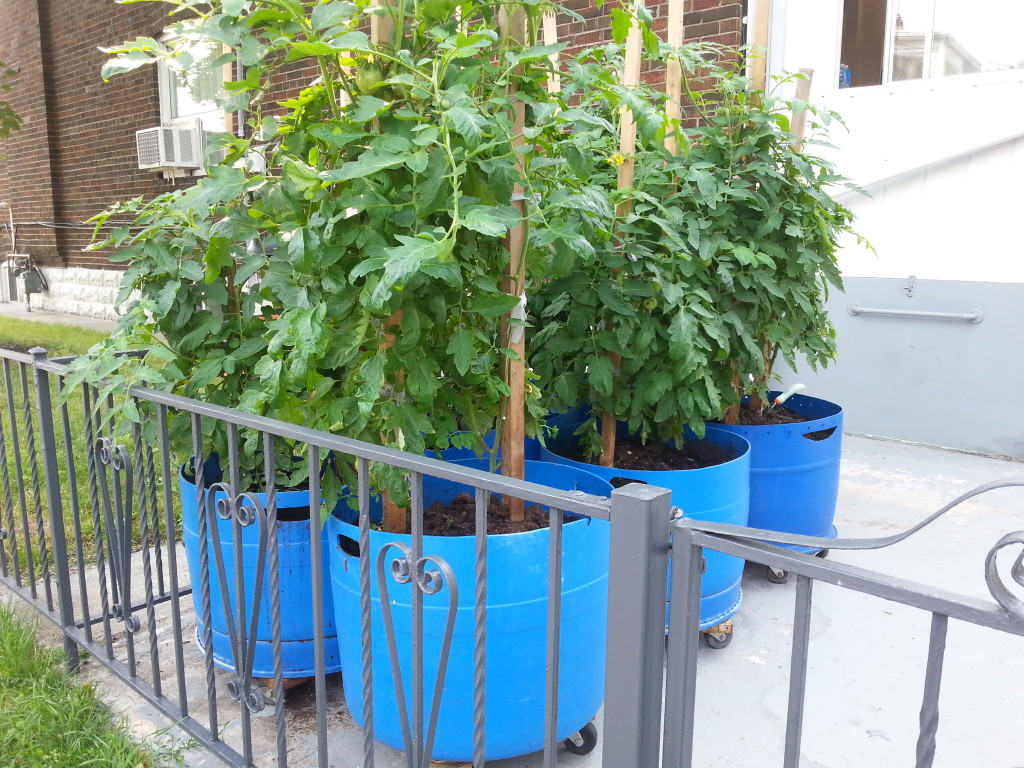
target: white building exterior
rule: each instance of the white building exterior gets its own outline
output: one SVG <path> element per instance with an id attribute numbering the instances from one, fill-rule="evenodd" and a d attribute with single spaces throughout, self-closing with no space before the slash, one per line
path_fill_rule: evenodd
<path id="1" fill-rule="evenodd" d="M 872 7 L 881 28 L 881 84 L 839 89 L 839 72 L 853 32 L 844 29 L 844 0 L 775 0 L 771 4 L 768 69 L 774 76 L 808 67 L 814 70 L 811 101 L 840 113 L 849 129 L 833 131 L 834 149 L 814 148 L 835 161 L 839 171 L 867 190 L 871 197 L 846 192 L 841 199 L 857 213 L 857 229 L 873 244 L 876 254 L 851 242 L 840 255 L 847 293 L 833 296 L 828 304 L 838 332 L 839 360 L 825 372 L 800 371 L 785 382 L 805 381 L 809 393 L 841 403 L 847 411 L 846 430 L 1024 459 L 1024 401 L 1016 395 L 1024 370 L 1024 247 L 1019 232 L 1024 219 L 1024 69 L 1005 69 L 1007 61 L 1024 64 L 1024 3 L 990 0 L 956 4 L 976 17 L 949 16 L 952 0 L 847 0 L 845 23 L 851 26 L 850 4 Z M 923 39 L 930 36 L 936 77 L 883 82 L 900 68 L 893 62 L 900 55 L 920 55 Z M 871 309 L 966 314 L 980 309 L 982 322 L 903 315 L 849 314 L 853 305 Z M 942 69 L 965 63 L 992 70 L 943 77 Z M 932 29 L 911 28 L 911 20 L 932 20 Z"/>

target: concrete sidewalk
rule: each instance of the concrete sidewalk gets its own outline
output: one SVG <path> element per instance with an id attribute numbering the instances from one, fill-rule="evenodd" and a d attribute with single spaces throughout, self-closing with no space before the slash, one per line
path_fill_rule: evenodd
<path id="1" fill-rule="evenodd" d="M 118 322 L 105 319 L 87 317 L 38 309 L 28 311 L 23 302 L 0 302 L 0 317 L 7 317 L 25 320 L 85 328 L 99 332 L 110 333 L 116 328 Z"/>

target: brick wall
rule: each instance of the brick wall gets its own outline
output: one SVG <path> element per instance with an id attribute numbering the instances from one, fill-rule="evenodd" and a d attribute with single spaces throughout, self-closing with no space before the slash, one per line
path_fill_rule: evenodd
<path id="1" fill-rule="evenodd" d="M 743 24 L 746 0 L 684 0 L 684 37 L 687 42 L 704 41 L 735 47 L 745 43 Z M 607 16 L 603 10 L 598 10 L 592 0 L 565 0 L 564 5 L 583 19 L 574 19 L 567 15 L 560 16 L 558 23 L 558 37 L 560 41 L 570 41 L 565 53 L 572 55 L 587 47 L 611 42 L 611 34 Z M 667 0 L 648 0 L 647 5 L 653 16 L 652 29 L 664 39 L 667 26 Z M 664 84 L 664 71 L 648 67 L 641 73 L 644 80 L 656 85 Z"/>
<path id="2" fill-rule="evenodd" d="M 81 252 L 92 236 L 88 228 L 71 229 L 118 200 L 139 195 L 153 195 L 173 187 L 154 173 L 137 169 L 134 131 L 159 124 L 159 101 L 155 68 L 147 67 L 104 84 L 98 73 L 108 56 L 97 49 L 142 35 L 156 36 L 168 22 L 166 8 L 158 4 L 117 5 L 111 0 L 4 0 L 13 11 L 0 31 L 0 59 L 19 72 L 8 97 L 23 120 L 23 128 L 0 145 L 0 199 L 11 204 L 17 222 L 18 250 L 29 253 L 44 264 L 71 267 L 109 267 L 105 254 Z"/>

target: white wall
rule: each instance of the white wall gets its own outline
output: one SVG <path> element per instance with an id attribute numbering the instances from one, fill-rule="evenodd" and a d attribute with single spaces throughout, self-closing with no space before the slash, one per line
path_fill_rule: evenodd
<path id="1" fill-rule="evenodd" d="M 857 214 L 856 229 L 875 245 L 876 255 L 849 241 L 840 253 L 840 267 L 848 284 L 846 294 L 834 294 L 827 305 L 837 330 L 838 361 L 825 372 L 802 370 L 784 377 L 784 385 L 804 381 L 810 394 L 840 403 L 846 410 L 846 430 L 1024 459 L 1024 402 L 1014 394 L 1024 372 L 1024 361 L 1018 353 L 1024 320 L 1024 183 L 1024 71 L 1011 71 L 839 90 L 836 85 L 841 35 L 842 0 L 778 0 L 773 7 L 770 71 L 778 74 L 808 66 L 816 69 L 811 100 L 841 114 L 850 129 L 832 134 L 836 149 L 812 149 L 834 161 L 840 173 L 867 187 L 871 198 L 845 192 L 839 198 Z M 959 313 L 981 308 L 985 318 L 977 325 L 954 320 L 848 314 L 853 302 L 870 308 Z M 909 276 L 917 278 L 912 296 L 906 291 Z"/>
<path id="2" fill-rule="evenodd" d="M 113 305 L 119 290 L 122 274 L 121 270 L 110 270 L 79 268 L 58 268 L 42 267 L 49 289 L 47 293 L 31 295 L 32 308 L 112 320 L 117 318 Z"/>

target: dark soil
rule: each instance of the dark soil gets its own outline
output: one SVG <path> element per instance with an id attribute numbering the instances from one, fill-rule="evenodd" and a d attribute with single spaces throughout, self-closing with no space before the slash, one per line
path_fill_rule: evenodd
<path id="1" fill-rule="evenodd" d="M 696 469 L 719 465 L 735 458 L 735 454 L 732 450 L 704 441 L 688 441 L 679 449 L 663 443 L 649 443 L 645 445 L 634 439 L 617 441 L 614 462 L 616 468 L 646 471 L 662 471 Z"/>
<path id="2" fill-rule="evenodd" d="M 785 406 L 776 406 L 759 410 L 752 409 L 747 402 L 740 405 L 737 424 L 743 426 L 757 426 L 796 423 L 800 423 L 811 420 L 798 414 Z"/>
<path id="3" fill-rule="evenodd" d="M 703 441 L 688 441 L 680 449 L 664 443 L 653 443 L 643 444 L 635 438 L 617 441 L 614 464 L 615 468 L 643 471 L 667 471 L 705 468 L 725 463 L 735 458 L 735 451 Z M 613 487 L 619 488 L 629 484 L 643 481 L 630 478 L 616 477 L 609 481 Z M 577 446 L 565 455 L 582 463 L 590 463 Z"/>
<path id="4" fill-rule="evenodd" d="M 805 417 L 784 406 L 776 406 L 759 410 L 751 409 L 748 403 L 742 403 L 739 411 L 737 425 L 742 426 L 766 426 L 802 423 L 814 420 L 814 417 Z M 826 439 L 834 433 L 835 427 L 807 433 L 802 437 L 814 441 L 821 441 Z"/>
<path id="5" fill-rule="evenodd" d="M 475 534 L 476 503 L 473 496 L 464 493 L 458 495 L 448 504 L 441 504 L 438 500 L 424 510 L 423 518 L 425 535 L 462 536 Z M 549 524 L 549 513 L 540 505 L 534 504 L 525 507 L 525 520 L 521 522 L 513 522 L 510 518 L 509 505 L 492 494 L 489 501 L 487 530 L 488 534 L 516 533 L 547 528 Z"/>

